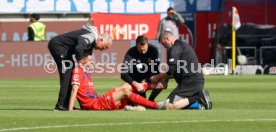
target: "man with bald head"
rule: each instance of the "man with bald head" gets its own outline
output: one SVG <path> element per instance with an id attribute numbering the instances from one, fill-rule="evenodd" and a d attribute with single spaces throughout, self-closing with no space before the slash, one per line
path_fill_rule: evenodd
<path id="1" fill-rule="evenodd" d="M 112 44 L 112 39 L 110 35 L 106 34 L 98 34 L 97 28 L 89 24 L 82 26 L 81 29 L 65 33 L 57 36 L 50 40 L 49 44 L 48 45 L 49 50 L 55 61 L 59 72 L 60 82 L 60 90 L 58 99 L 57 103 L 55 107 L 55 110 L 68 110 L 70 96 L 72 87 L 71 88 L 71 83 L 72 69 L 75 68 L 71 65 L 74 65 L 73 55 L 76 55 L 75 56 L 77 60 L 84 54 L 88 54 L 92 55 L 93 51 L 93 49 L 98 50 L 105 50 L 109 48 Z M 73 62 L 71 63 L 67 63 L 69 62 Z M 71 68 L 67 68 L 70 67 L 71 66 Z"/>

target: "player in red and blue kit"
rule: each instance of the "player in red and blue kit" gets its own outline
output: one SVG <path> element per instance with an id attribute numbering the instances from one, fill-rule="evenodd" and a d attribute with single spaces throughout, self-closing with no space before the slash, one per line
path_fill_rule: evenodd
<path id="1" fill-rule="evenodd" d="M 114 110 L 123 109 L 127 105 L 127 101 L 137 104 L 153 108 L 154 109 L 164 109 L 166 108 L 169 101 L 170 100 L 168 100 L 161 102 L 154 102 L 150 101 L 139 95 L 132 92 L 132 88 L 130 84 L 125 83 L 113 89 L 102 95 L 98 95 L 94 89 L 93 83 L 91 77 L 91 76 L 85 68 L 85 66 L 92 63 L 92 56 L 88 54 L 83 54 L 83 56 L 79 58 L 78 63 L 78 67 L 77 67 L 73 70 L 72 79 L 72 90 L 69 105 L 69 110 L 72 111 L 74 106 L 74 103 L 76 99 L 77 98 L 80 104 L 82 110 Z M 148 83 L 144 85 L 145 90 L 146 90 L 150 87 Z"/>

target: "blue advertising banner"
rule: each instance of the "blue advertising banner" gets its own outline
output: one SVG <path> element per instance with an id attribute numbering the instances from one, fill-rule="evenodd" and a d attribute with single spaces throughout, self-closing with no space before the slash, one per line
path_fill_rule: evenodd
<path id="1" fill-rule="evenodd" d="M 219 7 L 223 0 L 0 0 L 0 13 L 31 13 L 35 12 L 46 13 L 75 13 L 84 12 L 88 13 L 92 12 L 111 13 L 136 14 L 160 13 L 165 13 L 168 7 L 175 7 L 178 11 L 185 12 L 209 11 L 219 11 Z"/>

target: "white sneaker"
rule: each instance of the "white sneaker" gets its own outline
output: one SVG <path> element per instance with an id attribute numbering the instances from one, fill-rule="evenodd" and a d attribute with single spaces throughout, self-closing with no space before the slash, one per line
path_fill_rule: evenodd
<path id="1" fill-rule="evenodd" d="M 167 105 L 169 104 L 169 99 L 166 100 L 161 102 L 157 102 L 157 107 L 158 105 L 157 109 L 167 109 Z"/>
<path id="2" fill-rule="evenodd" d="M 146 111 L 146 108 L 141 106 L 133 106 L 127 105 L 126 107 L 125 105 L 125 110 L 128 111 Z"/>

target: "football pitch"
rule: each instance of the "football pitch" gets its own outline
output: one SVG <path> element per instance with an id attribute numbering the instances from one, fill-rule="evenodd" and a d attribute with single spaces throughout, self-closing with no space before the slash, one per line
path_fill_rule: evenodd
<path id="1" fill-rule="evenodd" d="M 89 111 L 67 112 L 54 112 L 53 110 L 58 94 L 58 79 L 29 79 L 7 80 L 0 80 L 0 131 L 63 131 L 67 132 L 76 131 L 102 131 L 106 132 L 111 131 L 120 132 L 124 131 L 155 132 L 169 132 L 173 131 L 178 132 L 190 131 L 203 132 L 209 131 L 212 132 L 216 131 L 220 132 L 231 131 L 229 132 L 260 131 L 264 132 L 271 131 L 276 131 L 276 76 L 205 76 L 205 86 L 209 91 L 213 104 L 213 110 L 175 110 L 171 111 L 159 110 L 148 110 L 143 112 L 119 110 L 115 111 Z M 94 78 L 94 85 L 97 92 L 101 94 L 122 83 L 119 77 L 111 78 Z M 165 90 L 157 97 L 156 101 L 160 101 L 166 98 L 176 85 L 174 81 L 170 79 L 169 87 Z M 147 95 L 151 94 L 148 91 Z"/>

